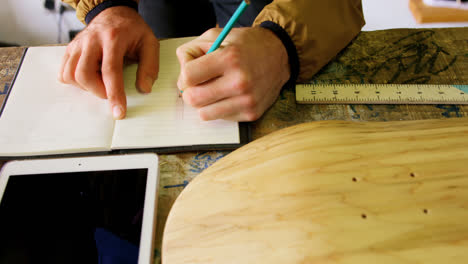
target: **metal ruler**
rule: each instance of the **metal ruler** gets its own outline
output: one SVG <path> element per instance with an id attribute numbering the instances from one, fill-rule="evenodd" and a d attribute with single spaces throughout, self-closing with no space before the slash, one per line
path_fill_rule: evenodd
<path id="1" fill-rule="evenodd" d="M 298 84 L 296 87 L 296 102 L 304 104 L 468 104 L 468 85 L 437 85 L 415 84 Z"/>

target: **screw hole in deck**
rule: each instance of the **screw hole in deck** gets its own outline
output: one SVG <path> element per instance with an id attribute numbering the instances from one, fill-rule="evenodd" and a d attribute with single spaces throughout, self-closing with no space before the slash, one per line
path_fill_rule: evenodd
<path id="1" fill-rule="evenodd" d="M 410 175 L 410 177 L 414 177 L 412 178 L 416 177 L 416 174 L 413 172 L 411 172 Z"/>
<path id="2" fill-rule="evenodd" d="M 428 214 L 429 210 L 428 212 L 428 209 L 423 209 L 423 213 L 426 214 Z"/>
<path id="3" fill-rule="evenodd" d="M 365 214 L 361 214 L 361 218 L 364 219 L 368 218 L 367 217 L 367 215 Z"/>
<path id="4" fill-rule="evenodd" d="M 352 180 L 353 182 L 357 182 L 357 178 L 355 177 L 353 177 Z"/>

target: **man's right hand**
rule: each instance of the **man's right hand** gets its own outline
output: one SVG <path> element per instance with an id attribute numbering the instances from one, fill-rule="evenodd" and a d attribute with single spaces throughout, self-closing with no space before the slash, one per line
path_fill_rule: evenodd
<path id="1" fill-rule="evenodd" d="M 149 93 L 158 73 L 159 49 L 159 43 L 151 29 L 134 9 L 124 6 L 115 6 L 107 9 L 98 14 L 86 28 L 80 33 L 75 38 L 68 46 L 64 55 L 58 77 L 61 82 L 74 85 L 89 91 L 102 98 L 108 98 L 115 119 L 121 119 L 125 117 L 126 111 L 126 99 L 123 80 L 123 69 L 124 57 L 139 61 L 135 86 L 143 93 Z"/>

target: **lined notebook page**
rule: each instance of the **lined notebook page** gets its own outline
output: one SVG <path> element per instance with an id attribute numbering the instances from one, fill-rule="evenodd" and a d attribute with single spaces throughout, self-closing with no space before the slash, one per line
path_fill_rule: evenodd
<path id="1" fill-rule="evenodd" d="M 185 104 L 178 95 L 177 80 L 180 68 L 176 55 L 176 48 L 192 38 L 168 39 L 160 42 L 160 66 L 158 78 L 150 94 L 140 94 L 135 87 L 137 65 L 128 66 L 124 71 L 125 87 L 127 98 L 127 115 L 125 119 L 116 121 L 112 145 L 112 149 L 137 148 L 168 147 L 207 144 L 240 144 L 240 139 L 238 123 L 224 120 L 206 121 L 201 121 L 196 110 Z"/>
<path id="2" fill-rule="evenodd" d="M 28 49 L 20 70 L 15 81 L 0 119 L 0 156 L 10 156 L 67 153 L 109 150 L 114 123 L 108 106 L 106 102 L 78 88 L 63 84 L 57 81 L 57 76 L 65 47 L 36 47 Z"/>

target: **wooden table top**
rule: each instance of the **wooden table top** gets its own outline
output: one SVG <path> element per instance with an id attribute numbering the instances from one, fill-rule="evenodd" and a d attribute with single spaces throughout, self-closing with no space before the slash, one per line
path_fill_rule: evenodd
<path id="1" fill-rule="evenodd" d="M 437 84 L 468 84 L 468 28 L 447 28 L 445 29 L 400 29 L 366 32 L 361 32 L 354 41 L 312 79 L 310 83 L 402 83 Z M 280 129 L 303 123 L 324 120 L 345 120 L 358 122 L 369 121 L 390 121 L 455 118 L 468 116 L 468 106 L 456 105 L 298 105 L 295 101 L 295 92 L 293 88 L 287 88 L 282 91 L 276 102 L 262 118 L 252 123 L 252 138 L 257 139 Z M 191 152 L 175 154 L 160 155 L 160 190 L 158 204 L 158 216 L 155 255 L 159 260 L 162 234 L 167 216 L 175 200 L 186 185 L 201 172 L 229 153 L 228 151 L 213 151 L 209 152 Z M 17 68 L 24 48 L 19 47 L 0 48 L 0 103 L 4 100 Z"/>

